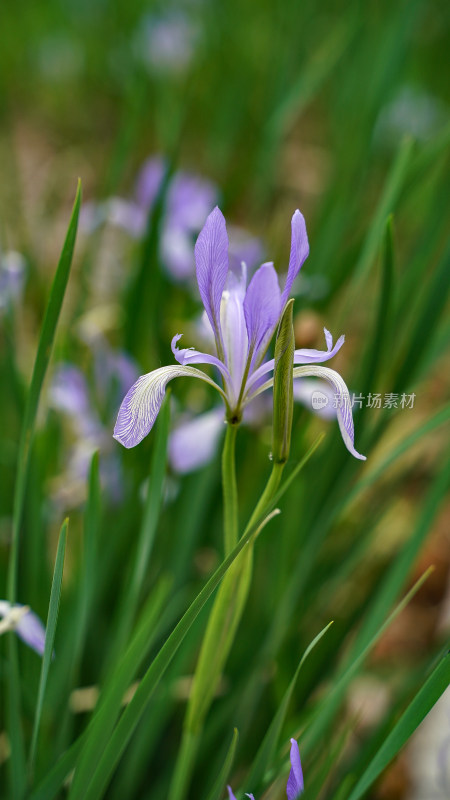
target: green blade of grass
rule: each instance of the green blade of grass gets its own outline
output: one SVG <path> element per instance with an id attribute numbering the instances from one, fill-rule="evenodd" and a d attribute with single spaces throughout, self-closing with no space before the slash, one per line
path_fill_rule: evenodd
<path id="1" fill-rule="evenodd" d="M 86 730 L 60 758 L 52 769 L 30 796 L 30 800 L 52 800 L 69 774 L 75 766 L 79 757 L 85 750 L 89 753 L 99 745 L 98 735 L 102 739 L 113 727 L 121 708 L 125 693 L 131 684 L 139 667 L 153 643 L 158 632 L 158 619 L 167 597 L 172 582 L 163 577 L 148 599 L 141 614 L 137 629 L 125 654 L 116 667 L 111 670 L 107 678 L 97 706 Z"/>
<path id="2" fill-rule="evenodd" d="M 386 221 L 385 227 L 381 268 L 381 284 L 377 312 L 374 329 L 367 348 L 360 378 L 355 380 L 355 385 L 361 386 L 361 392 L 367 388 L 374 389 L 389 337 L 393 289 L 394 261 L 393 218 L 391 214 Z"/>
<path id="3" fill-rule="evenodd" d="M 349 659 L 350 664 L 344 671 L 333 690 L 328 696 L 326 705 L 321 708 L 308 731 L 308 740 L 312 746 L 318 742 L 332 722 L 337 712 L 349 682 L 382 632 L 397 614 L 402 605 L 401 603 L 384 624 L 382 624 L 406 580 L 410 570 L 428 532 L 431 524 L 448 490 L 450 478 L 450 466 L 439 472 L 426 498 L 422 512 L 414 532 L 389 569 L 379 589 L 352 649 Z"/>
<path id="4" fill-rule="evenodd" d="M 96 451 L 92 457 L 88 479 L 88 493 L 84 519 L 83 554 L 82 573 L 80 577 L 77 616 L 75 624 L 74 640 L 71 671 L 75 681 L 79 666 L 85 640 L 89 615 L 91 608 L 97 579 L 98 561 L 98 535 L 100 522 L 101 504 L 101 493 L 99 469 L 99 455 Z"/>
<path id="5" fill-rule="evenodd" d="M 68 518 L 63 523 L 60 531 L 51 589 L 46 629 L 45 644 L 41 670 L 35 716 L 30 749 L 28 766 L 30 777 L 33 771 L 40 723 L 45 692 L 53 651 L 59 608 L 63 574 L 68 525 Z"/>
<path id="6" fill-rule="evenodd" d="M 323 739 L 329 726 L 332 722 L 350 682 L 357 673 L 369 653 L 383 634 L 416 594 L 434 569 L 430 567 L 413 586 L 377 631 L 361 652 L 349 659 L 351 663 L 343 672 L 320 706 L 318 711 L 307 730 L 303 743 L 303 750 L 305 754 L 312 752 Z"/>
<path id="7" fill-rule="evenodd" d="M 359 800 L 373 783 L 389 763 L 398 753 L 449 685 L 450 681 L 450 653 L 447 653 L 442 659 L 419 691 L 415 696 L 362 775 L 350 795 L 349 800 Z"/>
<path id="8" fill-rule="evenodd" d="M 352 290 L 348 296 L 348 303 L 354 302 L 355 293 L 359 293 L 361 282 L 374 259 L 383 235 L 383 230 L 387 217 L 392 213 L 405 181 L 413 153 L 414 141 L 410 138 L 405 138 L 401 144 L 394 162 L 388 176 L 381 196 L 374 214 L 358 260 L 354 268 Z"/>
<path id="9" fill-rule="evenodd" d="M 17 475 L 14 498 L 12 546 L 8 572 L 8 598 L 11 603 L 16 600 L 17 580 L 18 549 L 30 452 L 40 395 L 50 358 L 57 325 L 62 306 L 67 285 L 74 251 L 81 198 L 81 182 L 79 181 L 70 221 L 56 272 L 50 292 L 39 340 L 36 358 L 26 403 L 19 448 Z"/>
<path id="10" fill-rule="evenodd" d="M 77 796 L 78 787 L 88 782 L 105 747 L 120 713 L 125 692 L 129 687 L 138 668 L 153 641 L 157 628 L 157 622 L 162 609 L 167 599 L 171 583 L 167 579 L 163 579 L 152 593 L 146 604 L 137 632 L 123 658 L 119 663 L 118 668 L 112 670 L 111 678 L 106 683 L 97 708 L 89 724 L 86 734 L 86 740 L 77 765 L 72 788 L 73 794 Z"/>
<path id="11" fill-rule="evenodd" d="M 39 340 L 29 391 L 27 397 L 19 444 L 16 481 L 14 492 L 12 536 L 7 577 L 7 596 L 10 603 L 15 603 L 17 592 L 17 580 L 20 536 L 31 447 L 41 391 L 50 358 L 57 325 L 69 276 L 75 244 L 81 197 L 81 184 L 79 181 L 67 233 L 49 296 Z M 8 695 L 8 728 L 11 747 L 10 770 L 12 797 L 20 799 L 23 794 L 26 774 L 25 751 L 20 716 L 20 683 L 18 671 L 17 644 L 15 637 L 9 637 L 8 654 L 10 665 L 10 685 Z"/>
<path id="12" fill-rule="evenodd" d="M 403 353 L 401 363 L 396 376 L 393 391 L 398 392 L 405 391 L 411 384 L 420 366 L 427 349 L 432 343 L 434 331 L 445 306 L 450 286 L 450 241 L 441 261 L 435 271 L 429 291 L 408 342 L 407 352 Z M 427 335 L 423 335 L 426 330 Z"/>
<path id="13" fill-rule="evenodd" d="M 298 665 L 294 675 L 287 689 L 276 713 L 269 727 L 253 763 L 251 771 L 247 781 L 248 785 L 255 789 L 260 786 L 266 771 L 271 764 L 278 743 L 281 730 L 298 677 L 304 663 L 309 655 L 333 623 L 331 622 L 324 628 L 323 628 L 307 647 Z"/>
<path id="14" fill-rule="evenodd" d="M 43 779 L 35 789 L 29 794 L 29 800 L 52 800 L 57 794 L 75 765 L 82 748 L 86 741 L 86 733 L 83 733 L 59 758 L 56 763 L 47 773 Z"/>
<path id="15" fill-rule="evenodd" d="M 222 796 L 224 787 L 233 764 L 236 749 L 239 737 L 238 728 L 234 728 L 233 736 L 225 759 L 222 767 L 211 791 L 206 800 L 219 800 Z"/>
<path id="16" fill-rule="evenodd" d="M 75 782 L 69 796 L 70 800 L 99 800 L 103 796 L 110 779 L 127 744 L 146 709 L 155 689 L 189 630 L 203 607 L 239 554 L 249 541 L 270 520 L 271 514 L 261 522 L 257 523 L 247 531 L 230 554 L 216 570 L 192 603 L 163 646 L 160 650 L 145 674 L 133 698 L 120 719 L 105 748 L 91 779 L 86 774 L 86 780 L 77 782 L 77 791 L 75 791 Z"/>
<path id="17" fill-rule="evenodd" d="M 167 446 L 170 423 L 170 393 L 168 393 L 158 416 L 155 439 L 152 456 L 150 474 L 145 502 L 141 527 L 139 533 L 131 578 L 127 583 L 121 605 L 121 616 L 118 623 L 118 631 L 111 656 L 111 662 L 116 657 L 117 651 L 122 649 L 134 618 L 141 594 L 152 551 L 163 498 L 163 486 L 166 472 Z"/>

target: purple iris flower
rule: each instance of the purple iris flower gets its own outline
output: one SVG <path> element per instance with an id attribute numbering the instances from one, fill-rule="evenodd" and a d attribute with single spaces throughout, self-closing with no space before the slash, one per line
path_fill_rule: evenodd
<path id="1" fill-rule="evenodd" d="M 73 502 L 77 504 L 84 499 L 85 484 L 93 454 L 97 450 L 101 453 L 100 474 L 103 486 L 107 489 L 112 499 L 119 502 L 122 494 L 123 482 L 120 463 L 112 449 L 109 428 L 102 417 L 111 413 L 111 396 L 120 398 L 138 374 L 136 366 L 132 360 L 123 353 L 112 350 L 106 342 L 96 340 L 94 347 L 94 386 L 90 387 L 83 372 L 77 367 L 71 364 L 60 364 L 53 373 L 49 391 L 50 405 L 68 417 L 75 435 L 75 441 L 71 452 L 61 496 L 65 502 Z M 100 415 L 98 405 L 104 413 Z M 68 486 L 72 490 L 67 494 Z"/>
<path id="2" fill-rule="evenodd" d="M 304 791 L 304 783 L 300 755 L 298 745 L 295 739 L 291 738 L 291 744 L 290 757 L 291 767 L 286 788 L 287 800 L 297 800 Z M 227 786 L 228 792 L 229 800 L 236 800 L 235 796 L 230 786 Z M 253 794 L 247 794 L 245 795 L 251 800 L 255 800 Z"/>
<path id="3" fill-rule="evenodd" d="M 186 171 L 177 171 L 171 181 L 167 191 L 160 240 L 160 254 L 162 262 L 175 280 L 190 279 L 194 272 L 193 241 L 200 231 L 206 218 L 217 202 L 218 189 L 211 181 Z M 107 222 L 124 230 L 134 238 L 140 239 L 145 233 L 148 216 L 155 202 L 162 185 L 167 167 L 166 160 L 158 155 L 145 161 L 138 175 L 134 196 L 131 200 L 113 196 L 101 204 L 87 203 L 82 210 L 81 223 L 87 232 L 93 231 L 100 225 Z M 243 259 L 251 267 L 256 265 L 262 257 L 262 246 L 258 239 L 238 227 L 232 227 L 230 239 L 230 259 L 238 267 Z"/>
<path id="4" fill-rule="evenodd" d="M 304 218 L 298 210 L 293 214 L 291 248 L 287 277 L 281 291 L 277 274 L 272 263 L 265 263 L 255 273 L 247 287 L 246 266 L 243 262 L 239 273 L 229 268 L 227 234 L 225 220 L 217 206 L 208 217 L 195 246 L 196 271 L 200 295 L 215 339 L 216 355 L 177 347 L 181 334 L 174 335 L 171 348 L 179 365 L 162 367 L 140 377 L 126 395 L 120 408 L 113 436 L 127 448 L 137 445 L 150 431 L 155 421 L 164 398 L 167 383 L 175 377 L 196 377 L 208 383 L 218 391 L 225 404 L 227 421 L 234 423 L 240 422 L 244 410 L 259 394 L 273 386 L 274 359 L 265 360 L 268 347 L 276 329 L 296 276 L 309 253 L 309 248 Z M 344 442 L 350 452 L 359 459 L 366 459 L 355 450 L 351 400 L 345 382 L 336 371 L 316 364 L 332 358 L 344 343 L 342 335 L 334 346 L 331 334 L 325 329 L 327 350 L 301 349 L 295 351 L 293 378 L 318 377 L 327 382 L 339 398 L 337 417 Z M 215 366 L 223 379 L 221 387 L 204 372 L 192 365 L 205 364 Z"/>
<path id="5" fill-rule="evenodd" d="M 11 604 L 5 600 L 0 600 L 0 634 L 13 630 L 25 643 L 42 656 L 44 652 L 46 632 L 45 628 L 39 617 L 26 606 L 19 604 Z"/>

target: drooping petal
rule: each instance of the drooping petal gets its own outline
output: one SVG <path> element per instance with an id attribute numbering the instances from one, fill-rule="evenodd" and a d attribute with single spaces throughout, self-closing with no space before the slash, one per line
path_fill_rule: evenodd
<path id="1" fill-rule="evenodd" d="M 174 470 L 179 473 L 186 473 L 197 469 L 209 463 L 215 455 L 220 436 L 224 430 L 224 413 L 222 408 L 215 408 L 210 411 L 183 422 L 170 433 L 168 445 L 169 461 Z"/>
<path id="2" fill-rule="evenodd" d="M 345 339 L 345 335 L 341 335 L 333 348 L 333 340 L 332 336 L 328 330 L 324 327 L 324 331 L 327 345 L 327 351 L 322 351 L 315 349 L 297 349 L 294 353 L 294 364 L 320 363 L 331 359 L 340 349 L 344 343 Z"/>
<path id="3" fill-rule="evenodd" d="M 304 217 L 297 208 L 292 218 L 291 227 L 292 234 L 291 237 L 291 245 L 289 265 L 285 284 L 281 298 L 283 308 L 289 297 L 294 280 L 303 264 L 309 254 L 309 246 Z"/>
<path id="4" fill-rule="evenodd" d="M 291 738 L 291 745 L 290 756 L 291 768 L 286 789 L 288 800 L 296 800 L 303 793 L 304 787 L 304 781 L 298 745 L 295 739 Z"/>
<path id="5" fill-rule="evenodd" d="M 316 376 L 326 381 L 332 386 L 336 404 L 336 413 L 342 437 L 347 448 L 352 455 L 361 460 L 366 460 L 366 457 L 357 452 L 354 446 L 354 428 L 352 414 L 352 405 L 347 387 L 342 377 L 335 371 L 329 368 L 320 366 L 311 365 L 300 367 L 294 367 L 293 373 L 295 378 L 300 377 Z"/>
<path id="6" fill-rule="evenodd" d="M 45 645 L 46 631 L 44 625 L 37 615 L 30 610 L 22 617 L 20 619 L 15 629 L 17 634 L 23 641 L 40 655 L 43 656 Z"/>
<path id="7" fill-rule="evenodd" d="M 196 274 L 201 298 L 216 337 L 217 342 L 221 344 L 220 317 L 220 306 L 222 294 L 225 287 L 228 269 L 228 239 L 225 220 L 217 205 L 209 215 L 202 230 L 199 235 L 195 247 Z"/>
<path id="8" fill-rule="evenodd" d="M 248 335 L 249 351 L 252 355 L 252 363 L 256 361 L 259 353 L 264 352 L 273 333 L 280 316 L 281 308 L 281 300 L 277 274 L 272 263 L 265 263 L 255 273 L 247 289 L 244 301 L 244 312 Z"/>
<path id="9" fill-rule="evenodd" d="M 216 357 L 212 355 L 198 351 L 193 348 L 185 348 L 179 349 L 176 345 L 183 334 L 176 334 L 173 338 L 171 344 L 171 348 L 176 360 L 182 365 L 184 366 L 192 364 L 210 364 L 217 367 L 221 372 L 225 378 L 229 378 L 229 373 L 223 362 Z"/>
<path id="10" fill-rule="evenodd" d="M 135 447 L 151 430 L 161 407 L 164 397 L 167 383 L 174 378 L 183 376 L 200 378 L 214 387 L 223 395 L 222 390 L 205 373 L 193 367 L 185 366 L 164 366 L 140 377 L 137 382 L 133 385 L 125 397 L 120 407 L 114 431 L 114 437 L 127 448 Z"/>

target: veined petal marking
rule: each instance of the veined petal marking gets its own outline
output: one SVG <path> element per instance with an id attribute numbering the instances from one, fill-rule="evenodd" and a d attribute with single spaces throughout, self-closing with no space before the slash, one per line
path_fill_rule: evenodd
<path id="1" fill-rule="evenodd" d="M 164 366 L 140 377 L 127 393 L 120 407 L 114 431 L 114 437 L 127 448 L 135 447 L 151 430 L 161 407 L 164 397 L 167 383 L 174 378 L 183 376 L 199 378 L 214 387 L 225 398 L 223 391 L 211 378 L 199 369 L 188 366 Z"/>
<path id="2" fill-rule="evenodd" d="M 348 389 L 343 379 L 338 372 L 329 368 L 315 365 L 294 367 L 293 372 L 294 379 L 298 377 L 315 376 L 323 379 L 330 383 L 334 390 L 335 395 L 339 395 L 339 400 L 336 410 L 337 417 L 341 433 L 344 443 L 351 454 L 359 460 L 366 460 L 366 457 L 357 452 L 354 446 L 354 429 L 352 413 L 352 405 Z"/>

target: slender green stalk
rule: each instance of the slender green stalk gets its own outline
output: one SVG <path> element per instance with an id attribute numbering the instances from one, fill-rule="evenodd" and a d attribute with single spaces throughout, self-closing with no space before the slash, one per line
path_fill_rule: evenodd
<path id="1" fill-rule="evenodd" d="M 232 647 L 245 605 L 251 583 L 253 563 L 253 541 L 237 559 L 235 563 L 224 578 L 216 596 L 207 625 L 196 669 L 186 714 L 182 740 L 169 794 L 170 800 L 182 800 L 186 795 L 192 774 L 205 720 L 213 700 L 217 685 Z M 222 460 L 224 488 L 225 547 L 230 546 L 232 536 L 236 537 L 232 548 L 236 545 L 238 538 L 237 515 L 237 490 L 235 472 L 235 443 L 237 426 L 228 425 Z M 274 462 L 265 488 L 242 535 L 242 540 L 265 514 L 278 489 L 285 464 Z"/>
<path id="2" fill-rule="evenodd" d="M 236 439 L 238 424 L 227 423 L 227 428 L 222 457 L 222 476 L 224 508 L 224 553 L 225 557 L 231 552 L 237 543 L 238 539 L 238 499 L 236 475 L 235 462 L 235 453 Z"/>

